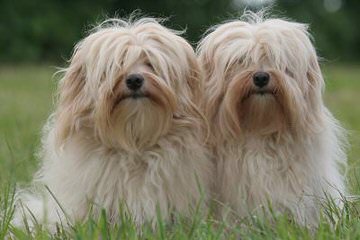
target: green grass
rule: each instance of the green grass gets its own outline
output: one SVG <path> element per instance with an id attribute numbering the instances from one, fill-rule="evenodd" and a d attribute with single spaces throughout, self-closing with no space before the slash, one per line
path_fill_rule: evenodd
<path id="1" fill-rule="evenodd" d="M 27 183 L 37 167 L 37 161 L 34 155 L 39 142 L 41 128 L 51 110 L 56 83 L 52 75 L 57 70 L 53 67 L 35 66 L 23 66 L 21 67 L 0 67 L 0 210 L 0 239 L 9 234 L 11 227 L 9 223 L 13 210 L 11 206 L 14 183 Z M 356 201 L 346 203 L 345 211 L 338 213 L 338 219 L 333 230 L 326 220 L 322 221 L 318 229 L 314 231 L 310 231 L 293 223 L 285 216 L 274 216 L 275 220 L 255 218 L 246 219 L 240 224 L 232 226 L 222 222 L 217 222 L 209 217 L 205 218 L 196 215 L 191 219 L 178 218 L 175 224 L 165 225 L 159 220 L 159 228 L 153 232 L 150 227 L 145 225 L 140 236 L 131 222 L 125 215 L 118 218 L 123 219 L 122 223 L 111 228 L 107 223 L 106 213 L 98 220 L 89 219 L 87 222 L 68 228 L 59 227 L 58 233 L 52 235 L 39 226 L 32 235 L 25 230 L 12 228 L 13 238 L 20 239 L 158 239 L 299 239 L 360 239 L 360 210 Z M 327 66 L 324 70 L 327 86 L 325 101 L 335 115 L 349 131 L 351 147 L 349 151 L 349 171 L 348 175 L 349 187 L 352 194 L 360 194 L 360 185 L 357 180 L 360 175 L 360 83 L 360 66 Z M 336 212 L 336 209 L 330 207 L 331 211 Z"/>

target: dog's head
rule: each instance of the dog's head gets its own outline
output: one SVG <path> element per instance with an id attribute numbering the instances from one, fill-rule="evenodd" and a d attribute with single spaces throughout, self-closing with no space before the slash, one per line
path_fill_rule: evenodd
<path id="1" fill-rule="evenodd" d="M 201 42 L 198 48 L 199 57 L 206 71 L 205 79 L 206 83 L 205 101 L 207 118 L 216 125 L 216 129 L 225 137 L 237 138 L 243 130 L 265 134 L 295 129 L 316 127 L 316 117 L 322 106 L 321 96 L 324 83 L 318 63 L 316 52 L 309 38 L 306 25 L 277 19 L 262 20 L 260 16 L 253 13 L 246 13 L 247 21 L 233 21 L 215 27 Z"/>
<path id="2" fill-rule="evenodd" d="M 147 18 L 130 23 L 116 19 L 108 20 L 95 29 L 92 33 L 77 45 L 73 54 L 70 65 L 65 71 L 65 75 L 60 83 L 59 104 L 56 114 L 57 139 L 61 143 L 75 132 L 82 128 L 86 128 L 93 133 L 102 143 L 112 147 L 120 147 L 128 150 L 133 149 L 138 149 L 152 145 L 162 136 L 169 132 L 174 124 L 174 121 L 183 125 L 195 123 L 199 113 L 194 103 L 199 97 L 200 92 L 199 69 L 194 51 L 190 45 L 174 31 L 167 29 L 153 19 Z"/>

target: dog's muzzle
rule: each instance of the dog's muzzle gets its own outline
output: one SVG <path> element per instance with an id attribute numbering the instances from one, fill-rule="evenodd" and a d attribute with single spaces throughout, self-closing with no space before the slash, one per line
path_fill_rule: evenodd
<path id="1" fill-rule="evenodd" d="M 126 79 L 126 84 L 127 88 L 131 91 L 138 91 L 143 85 L 144 81 L 144 77 L 140 74 L 130 74 Z"/>
<path id="2" fill-rule="evenodd" d="M 269 82 L 270 80 L 270 76 L 267 72 L 259 71 L 260 72 L 256 72 L 253 76 L 253 82 L 256 87 L 261 88 L 265 87 Z"/>

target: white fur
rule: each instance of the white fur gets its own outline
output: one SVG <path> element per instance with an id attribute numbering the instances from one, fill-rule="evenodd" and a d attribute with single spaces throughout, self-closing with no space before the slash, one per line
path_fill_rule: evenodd
<path id="1" fill-rule="evenodd" d="M 125 204 L 125 211 L 129 212 L 137 225 L 149 222 L 155 226 L 157 219 L 157 206 L 164 220 L 169 220 L 172 214 L 190 215 L 200 201 L 206 201 L 212 172 L 212 166 L 206 149 L 202 144 L 204 125 L 204 118 L 195 104 L 200 93 L 200 71 L 195 54 L 189 44 L 174 32 L 167 29 L 152 19 L 143 19 L 129 23 L 115 19 L 104 23 L 76 46 L 69 68 L 63 70 L 65 74 L 59 85 L 59 101 L 56 109 L 44 129 L 40 157 L 42 165 L 32 184 L 41 191 L 19 193 L 19 198 L 24 207 L 24 211 L 18 211 L 13 224 L 21 224 L 23 214 L 31 222 L 33 213 L 38 222 L 45 224 L 52 228 L 56 222 L 83 221 L 90 213 L 95 217 L 99 216 L 101 209 L 105 209 L 112 224 L 118 222 L 121 204 Z M 145 79 L 142 91 L 145 97 L 135 99 L 128 97 L 130 93 L 126 86 L 125 80 L 128 75 L 135 73 L 142 74 Z M 51 193 L 43 188 L 45 184 Z"/>
<path id="2" fill-rule="evenodd" d="M 206 114 L 211 125 L 212 135 L 209 144 L 213 150 L 216 167 L 216 192 L 218 201 L 235 211 L 235 215 L 243 217 L 251 213 L 261 213 L 270 203 L 275 211 L 291 213 L 300 224 L 312 226 L 316 226 L 319 220 L 320 206 L 325 202 L 325 193 L 341 206 L 341 198 L 345 191 L 345 181 L 341 169 L 346 163 L 344 148 L 346 142 L 342 128 L 323 104 L 322 93 L 324 82 L 317 59 L 316 52 L 310 41 L 306 25 L 278 19 L 264 20 L 260 14 L 246 12 L 242 20 L 231 21 L 212 28 L 199 44 L 198 51 L 199 58 L 206 72 L 204 102 Z M 260 95 L 252 80 L 252 76 L 257 70 L 270 73 L 270 81 L 266 89 L 268 93 Z M 220 214 L 225 216 L 226 208 L 221 208 Z"/>

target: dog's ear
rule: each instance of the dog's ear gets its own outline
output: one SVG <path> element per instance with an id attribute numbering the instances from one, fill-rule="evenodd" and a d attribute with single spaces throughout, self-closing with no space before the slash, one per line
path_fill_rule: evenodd
<path id="1" fill-rule="evenodd" d="M 183 91 L 187 92 L 183 95 L 188 96 L 182 99 L 186 101 L 186 103 L 179 107 L 183 109 L 180 110 L 183 111 L 185 116 L 195 117 L 204 123 L 206 123 L 206 120 L 202 111 L 201 103 L 204 92 L 203 79 L 203 72 L 197 59 L 192 47 L 188 43 L 184 43 L 184 49 L 185 51 L 189 69 L 185 75 L 184 81 L 186 85 Z M 202 124 L 203 126 L 208 124 Z"/>
<path id="2" fill-rule="evenodd" d="M 297 23 L 287 23 L 290 24 L 294 33 L 294 36 L 298 38 L 297 40 L 299 45 L 302 46 L 302 51 L 306 65 L 305 73 L 307 86 L 308 86 L 307 90 L 305 94 L 307 99 L 309 99 L 311 105 L 314 110 L 322 105 L 322 94 L 324 89 L 324 85 L 325 85 L 323 76 L 320 68 L 317 54 L 315 48 L 313 44 L 313 39 L 309 31 L 309 27 L 307 24 Z"/>
<path id="3" fill-rule="evenodd" d="M 319 64 L 318 59 L 316 52 L 316 51 L 312 45 L 311 44 L 310 54 L 310 58 L 308 62 L 308 65 L 306 74 L 309 88 L 308 91 L 308 97 L 311 103 L 314 110 L 320 110 L 317 108 L 321 108 L 322 104 L 322 96 L 325 86 L 325 84 L 322 72 Z"/>
<path id="4" fill-rule="evenodd" d="M 57 144 L 60 145 L 75 131 L 79 128 L 81 122 L 90 110 L 91 101 L 86 93 L 84 93 L 85 79 L 85 72 L 83 58 L 79 47 L 75 49 L 69 67 L 63 70 L 64 74 L 63 78 L 59 81 L 58 96 L 58 107 L 55 113 L 55 130 Z"/>
<path id="5" fill-rule="evenodd" d="M 200 48 L 198 48 L 198 57 L 199 61 L 204 73 L 203 78 L 203 85 L 205 90 L 204 94 L 202 98 L 205 114 L 209 121 L 213 121 L 218 111 L 223 98 L 225 89 L 224 87 L 225 77 L 226 73 L 218 69 L 215 60 L 216 60 L 214 52 L 215 54 L 214 46 L 211 45 L 207 46 L 203 46 Z"/>
<path id="6" fill-rule="evenodd" d="M 312 114 L 306 114 L 306 120 L 304 123 L 304 128 L 302 129 L 307 129 L 313 132 L 319 131 L 323 125 L 322 122 L 324 118 L 323 116 L 324 112 L 324 106 L 322 97 L 325 86 L 323 75 L 320 67 L 317 54 L 315 49 L 309 37 L 305 43 L 307 43 L 308 55 L 306 72 L 307 90 L 305 96 L 307 104 L 307 112 Z"/>
<path id="7" fill-rule="evenodd" d="M 312 90 L 318 92 L 316 93 L 321 95 L 324 89 L 325 84 L 323 76 L 321 70 L 318 60 L 318 58 L 315 52 L 315 50 L 313 50 L 313 52 L 310 57 L 308 66 L 307 75 L 308 81 L 310 85 Z"/>
<path id="8" fill-rule="evenodd" d="M 194 53 L 190 54 L 189 52 L 188 57 L 188 61 L 190 66 L 190 70 L 186 80 L 188 88 L 190 92 L 192 100 L 195 104 L 199 105 L 202 97 L 203 95 L 204 88 L 203 83 L 204 85 L 203 78 L 203 72 L 197 59 Z"/>
<path id="9" fill-rule="evenodd" d="M 310 94 L 316 94 L 320 98 L 324 89 L 324 81 L 322 73 L 319 64 L 317 53 L 315 48 L 313 44 L 313 39 L 309 31 L 309 27 L 307 24 L 295 23 L 290 23 L 293 25 L 296 32 L 296 36 L 299 36 L 299 40 L 305 47 L 307 52 L 306 57 L 307 55 L 308 59 L 306 59 L 307 65 L 307 69 L 306 76 L 310 87 L 309 90 Z"/>
<path id="10" fill-rule="evenodd" d="M 307 111 L 313 114 L 306 114 L 306 122 L 304 127 L 315 132 L 320 130 L 322 125 L 324 111 L 322 95 L 324 88 L 324 81 L 323 77 L 318 61 L 317 56 L 313 48 L 313 53 L 310 58 L 308 63 L 308 67 L 306 75 L 307 76 L 308 88 L 307 94 L 305 96 L 308 103 L 307 107 Z"/>

